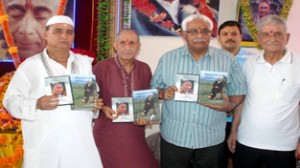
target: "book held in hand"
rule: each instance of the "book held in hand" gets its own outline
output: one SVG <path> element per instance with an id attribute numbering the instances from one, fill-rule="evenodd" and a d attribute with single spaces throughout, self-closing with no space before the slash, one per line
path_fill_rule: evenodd
<path id="1" fill-rule="evenodd" d="M 97 91 L 97 86 L 95 78 L 95 75 L 76 75 L 74 74 L 69 76 L 70 78 L 72 91 L 73 97 L 73 101 L 72 110 L 87 110 L 89 111 L 93 109 L 95 100 L 98 98 Z"/>
<path id="2" fill-rule="evenodd" d="M 198 99 L 199 75 L 185 74 L 177 74 L 176 78 L 176 84 L 175 84 L 178 89 L 178 92 L 175 92 L 174 100 L 178 101 L 182 101 L 197 102 Z"/>
<path id="3" fill-rule="evenodd" d="M 201 71 L 200 76 L 200 83 L 199 96 L 198 103 L 203 104 L 209 104 L 224 105 L 225 103 L 224 98 L 222 97 L 226 96 L 226 92 L 227 72 L 207 71 Z"/>
<path id="4" fill-rule="evenodd" d="M 133 102 L 134 118 L 135 122 L 138 118 L 143 118 L 147 121 L 152 121 L 159 122 L 160 120 L 160 111 L 158 94 L 158 90 L 156 89 L 149 89 L 147 90 L 141 90 L 133 91 L 132 96 Z"/>
<path id="5" fill-rule="evenodd" d="M 68 105 L 73 104 L 73 99 L 71 86 L 69 78 L 69 76 L 65 75 L 67 76 L 57 76 L 45 77 L 45 83 L 46 91 L 46 95 L 50 96 L 52 95 L 56 96 L 59 100 L 58 104 L 61 105 Z"/>
<path id="6" fill-rule="evenodd" d="M 114 112 L 116 113 L 112 116 L 116 118 L 112 121 L 115 122 L 132 122 L 134 121 L 133 106 L 132 98 L 130 97 L 113 97 L 112 100 L 112 110 L 116 111 Z"/>

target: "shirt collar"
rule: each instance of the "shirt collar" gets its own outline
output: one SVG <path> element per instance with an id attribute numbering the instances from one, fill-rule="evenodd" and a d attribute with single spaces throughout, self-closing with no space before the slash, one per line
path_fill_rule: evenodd
<path id="1" fill-rule="evenodd" d="M 290 51 L 286 50 L 285 55 L 277 62 L 280 63 L 284 63 L 291 64 L 293 60 L 293 55 Z M 259 57 L 258 57 L 256 61 L 258 62 L 256 63 L 266 63 L 266 60 L 264 58 L 264 52 L 262 52 Z"/>

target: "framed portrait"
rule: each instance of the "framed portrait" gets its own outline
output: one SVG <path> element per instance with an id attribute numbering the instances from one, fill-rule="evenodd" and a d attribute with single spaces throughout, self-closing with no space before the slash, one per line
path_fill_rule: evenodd
<path id="1" fill-rule="evenodd" d="M 256 47 L 257 46 L 256 39 L 257 34 L 256 25 L 260 19 L 261 18 L 267 15 L 273 14 L 278 15 L 279 15 L 281 9 L 282 9 L 284 2 L 284 0 L 243 0 L 239 2 L 239 6 L 238 10 L 237 19 L 241 26 L 243 34 L 243 39 L 241 45 L 242 46 L 252 46 Z"/>
<path id="2" fill-rule="evenodd" d="M 51 96 L 51 95 L 55 95 L 59 100 L 59 105 L 68 105 L 73 104 L 73 98 L 71 86 L 69 76 L 55 76 L 51 77 L 45 77 L 45 81 L 46 95 Z"/>
<path id="3" fill-rule="evenodd" d="M 130 8 L 128 7 L 124 8 L 130 9 L 130 22 L 130 27 L 136 30 L 140 35 L 157 36 L 179 36 L 181 31 L 181 23 L 183 19 L 192 14 L 199 13 L 204 14 L 212 20 L 214 27 L 212 32 L 212 36 L 215 37 L 217 36 L 218 19 L 219 11 L 219 0 L 208 0 L 204 1 L 196 0 L 175 0 L 171 2 L 166 0 L 156 1 L 158 0 L 132 0 Z M 124 25 L 128 25 L 125 22 Z"/>
<path id="4" fill-rule="evenodd" d="M 43 34 L 45 30 L 47 21 L 51 17 L 56 14 L 59 8 L 60 1 L 45 0 L 41 1 L 28 1 L 30 4 L 25 3 L 18 0 L 3 0 L 3 6 L 5 11 L 8 16 L 9 22 L 9 32 L 11 33 L 14 43 L 18 49 L 18 54 L 21 60 L 34 55 L 42 51 L 46 44 L 45 40 L 43 38 Z M 4 35 L 2 26 L 0 26 L 0 62 L 13 62 L 12 58 L 8 52 L 8 47 Z M 65 15 L 69 16 L 73 18 L 75 4 L 76 0 L 68 0 L 66 6 Z"/>
<path id="5" fill-rule="evenodd" d="M 175 86 L 178 88 L 178 92 L 175 92 L 174 100 L 178 101 L 182 101 L 197 102 L 198 98 L 199 75 L 183 74 L 177 74 L 176 77 L 176 82 Z"/>
<path id="6" fill-rule="evenodd" d="M 133 102 L 131 97 L 113 97 L 112 100 L 112 109 L 116 112 L 112 115 L 116 118 L 112 121 L 115 122 L 132 122 L 134 121 L 133 106 Z"/>

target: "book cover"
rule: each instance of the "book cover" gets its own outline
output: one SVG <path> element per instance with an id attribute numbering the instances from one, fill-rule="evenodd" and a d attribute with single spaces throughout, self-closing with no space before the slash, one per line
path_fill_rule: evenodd
<path id="1" fill-rule="evenodd" d="M 73 104 L 73 98 L 71 86 L 69 78 L 69 76 L 53 76 L 51 77 L 45 77 L 45 83 L 46 91 L 46 95 L 51 96 L 49 95 L 54 95 L 58 97 L 59 101 L 58 105 L 68 105 Z"/>
<path id="2" fill-rule="evenodd" d="M 97 91 L 97 86 L 95 78 L 95 75 L 70 75 L 70 79 L 73 97 L 73 101 L 72 110 L 92 110 L 94 105 L 95 100 L 98 98 Z"/>
<path id="3" fill-rule="evenodd" d="M 141 90 L 133 91 L 132 96 L 133 100 L 134 120 L 136 120 L 139 118 L 143 118 L 147 121 L 152 121 L 159 122 L 160 120 L 160 111 L 158 94 L 158 90 L 156 89 L 149 89 L 147 90 Z"/>
<path id="4" fill-rule="evenodd" d="M 177 74 L 176 78 L 176 82 L 175 86 L 178 88 L 178 92 L 175 92 L 174 100 L 178 101 L 182 101 L 197 102 L 198 98 L 199 80 L 199 75 L 183 74 Z"/>
<path id="5" fill-rule="evenodd" d="M 227 72 L 207 71 L 201 71 L 200 74 L 200 83 L 199 96 L 198 103 L 203 104 L 209 104 L 224 105 L 225 103 L 223 96 L 227 95 L 226 94 L 226 90 L 227 74 L 228 76 Z"/>
<path id="6" fill-rule="evenodd" d="M 134 121 L 133 106 L 132 98 L 130 97 L 113 97 L 112 100 L 112 108 L 115 112 L 115 114 L 113 116 L 117 118 L 112 121 L 114 122 L 132 122 Z"/>

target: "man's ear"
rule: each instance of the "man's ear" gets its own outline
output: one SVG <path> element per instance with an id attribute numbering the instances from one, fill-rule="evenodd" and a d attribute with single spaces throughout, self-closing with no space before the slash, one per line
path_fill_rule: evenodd
<path id="1" fill-rule="evenodd" d="M 116 54 L 117 52 L 117 43 L 115 41 L 113 44 L 113 49 L 115 52 Z"/>

